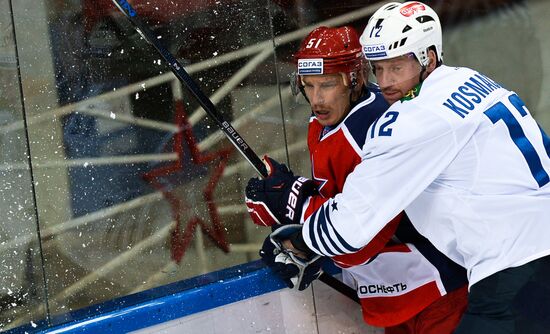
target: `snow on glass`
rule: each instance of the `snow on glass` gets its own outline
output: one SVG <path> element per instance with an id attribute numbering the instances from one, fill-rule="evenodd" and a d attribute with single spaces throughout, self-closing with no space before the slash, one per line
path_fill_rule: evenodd
<path id="1" fill-rule="evenodd" d="M 44 314 L 36 311 L 44 296 L 29 293 L 26 289 L 42 292 L 46 281 L 53 312 L 62 313 L 131 293 L 133 289 L 143 289 L 223 268 L 220 259 L 226 256 L 219 249 L 198 237 L 202 232 L 198 228 L 181 263 L 175 265 L 171 258 L 170 236 L 174 228 L 175 212 L 166 196 L 173 195 L 183 203 L 178 214 L 184 216 L 182 228 L 194 214 L 208 226 L 212 224 L 204 194 L 216 163 L 197 166 L 189 159 L 182 162 L 186 169 L 158 181 L 164 193 L 143 178 L 147 172 L 175 163 L 173 150 L 174 134 L 185 128 L 174 121 L 178 93 L 171 92 L 170 82 L 147 84 L 143 81 L 166 73 L 166 67 L 152 48 L 123 21 L 114 22 L 117 34 L 108 31 L 109 27 L 84 27 L 84 20 L 77 20 L 63 28 L 62 15 L 87 15 L 68 3 L 86 3 L 87 0 L 60 2 L 63 9 L 51 16 L 48 29 L 65 29 L 56 36 L 70 37 L 80 33 L 82 38 L 65 38 L 72 43 L 58 43 L 62 49 L 51 55 L 55 74 L 38 76 L 31 80 L 53 82 L 37 90 L 45 100 L 33 104 L 33 109 L 49 119 L 28 127 L 29 138 L 22 130 L 20 138 L 11 140 L 10 144 L 21 145 L 6 163 L 16 161 L 26 168 L 10 170 L 0 176 L 6 190 L 1 192 L 5 215 L 5 224 L 14 228 L 6 235 L 0 228 L 0 248 L 14 245 L 0 260 L 0 283 L 0 296 L 12 296 L 8 308 L 18 311 L 16 317 L 0 304 L 0 329 L 23 314 Z M 241 17 L 229 17 L 224 8 L 204 10 L 200 26 L 176 25 L 177 31 L 163 31 L 162 22 L 155 26 L 155 36 L 177 52 L 183 41 L 208 26 L 213 29 L 199 37 L 199 44 L 209 45 L 199 53 L 196 45 L 190 50 L 182 49 L 177 58 L 196 64 L 244 46 L 248 37 L 226 24 Z M 212 202 L 225 210 L 220 216 L 221 222 L 234 221 L 220 229 L 227 235 L 242 228 L 243 212 L 229 214 L 240 202 L 243 184 L 251 174 L 247 167 L 234 165 L 242 159 L 234 152 L 227 164 L 232 180 L 224 176 L 215 187 Z M 260 96 L 256 91 L 246 98 L 239 94 L 250 83 L 243 83 L 227 94 L 231 102 L 214 102 L 232 123 L 248 112 Z M 211 97 L 235 72 L 234 63 L 216 63 L 217 67 L 192 74 Z M 219 129 L 204 119 L 193 118 L 192 127 L 198 147 Z M 36 232 L 38 219 L 43 238 L 44 256 L 50 265 L 43 278 L 38 270 L 27 275 L 27 268 L 40 268 L 41 262 Z M 192 118 L 198 107 L 193 97 L 187 96 L 183 100 L 188 117 Z M 30 145 L 35 183 L 31 184 L 30 169 L 24 145 L 28 140 Z M 58 109 L 88 100 L 94 101 L 92 105 L 65 112 Z M 206 156 L 227 144 L 223 139 L 202 150 Z M 66 291 L 73 291 L 67 301 L 60 302 L 54 299 Z M 231 264 L 249 257 L 231 252 Z M 39 321 L 26 319 L 26 323 L 36 328 Z M 65 65 L 75 53 L 79 61 Z M 125 19 L 110 12 L 109 19 Z M 102 282 L 118 288 L 101 287 Z M 157 12 L 162 12 L 163 8 L 151 6 Z M 125 90 L 137 83 L 137 89 Z M 16 180 L 18 187 L 7 181 Z M 215 1 L 219 7 L 226 2 Z M 189 153 L 186 145 L 183 156 Z M 225 40 L 230 33 L 232 41 Z M 5 150 L 6 141 L 0 143 Z M 18 237 L 24 241 L 13 242 Z M 166 276 L 155 277 L 160 272 Z"/>

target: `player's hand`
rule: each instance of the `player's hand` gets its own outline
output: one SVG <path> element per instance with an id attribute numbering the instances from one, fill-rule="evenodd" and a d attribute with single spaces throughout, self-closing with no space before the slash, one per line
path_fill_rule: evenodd
<path id="1" fill-rule="evenodd" d="M 287 287 L 297 289 L 301 291 L 305 289 L 316 279 L 322 274 L 322 263 L 326 258 L 316 255 L 309 259 L 297 257 L 289 251 L 282 248 L 280 242 L 274 240 L 270 235 L 265 239 L 262 247 L 259 253 L 263 262 L 281 279 L 283 280 Z"/>
<path id="2" fill-rule="evenodd" d="M 302 211 L 304 201 L 310 196 L 318 192 L 315 182 L 304 177 L 296 176 L 290 171 L 286 165 L 277 162 L 269 157 L 265 157 L 266 162 L 270 173 L 268 177 L 264 179 L 253 178 L 248 181 L 245 192 L 245 201 L 249 213 L 254 223 L 261 226 L 271 226 L 277 224 L 296 224 L 300 222 Z"/>

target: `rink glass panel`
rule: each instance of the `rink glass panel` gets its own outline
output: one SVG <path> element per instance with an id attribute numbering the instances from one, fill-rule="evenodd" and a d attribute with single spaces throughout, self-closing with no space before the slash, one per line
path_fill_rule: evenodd
<path id="1" fill-rule="evenodd" d="M 256 173 L 203 113 L 192 95 L 176 81 L 152 46 L 145 42 L 109 0 L 79 0 L 61 1 L 1 0 L 1 113 L 2 205 L 4 221 L 0 228 L 0 248 L 3 254 L 0 266 L 0 330 L 22 325 L 39 326 L 41 320 L 53 325 L 78 317 L 78 310 L 108 310 L 103 302 L 194 277 L 189 287 L 221 278 L 210 273 L 258 259 L 257 251 L 269 229 L 253 226 L 243 204 L 244 185 Z M 302 39 L 317 24 L 354 26 L 360 33 L 377 4 L 371 1 L 277 0 L 136 1 L 131 2 L 144 20 L 185 67 L 226 119 L 230 121 L 258 155 L 267 154 L 290 165 L 298 174 L 311 175 L 305 138 L 310 109 L 303 97 L 291 95 L 289 87 L 294 65 L 292 56 Z M 550 98 L 543 94 L 549 84 L 542 74 L 549 71 L 548 43 L 550 6 L 542 0 L 520 2 L 502 1 L 467 1 L 451 5 L 442 1 L 429 2 L 441 15 L 444 25 L 445 64 L 472 66 L 519 93 L 544 127 L 550 129 Z"/>
<path id="2" fill-rule="evenodd" d="M 0 228 L 0 329 L 17 326 L 15 319 L 31 313 L 33 317 L 26 317 L 26 323 L 35 318 L 35 325 L 38 326 L 38 319 L 46 318 L 45 297 L 45 289 L 42 266 L 40 260 L 40 245 L 37 232 L 37 216 L 28 150 L 28 140 L 24 122 L 24 107 L 22 103 L 22 93 L 19 78 L 13 17 L 10 1 L 2 0 L 0 4 L 0 143 L 0 202 L 2 221 Z"/>

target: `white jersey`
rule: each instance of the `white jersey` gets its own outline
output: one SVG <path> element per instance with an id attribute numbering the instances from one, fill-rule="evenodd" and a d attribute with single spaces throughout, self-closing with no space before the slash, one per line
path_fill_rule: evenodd
<path id="1" fill-rule="evenodd" d="M 550 253 L 550 141 L 534 120 L 519 97 L 488 78 L 470 69 L 439 66 L 423 83 L 416 98 L 394 103 L 371 127 L 361 153 L 363 160 L 347 178 L 342 192 L 328 201 L 304 222 L 303 236 L 309 247 L 319 254 L 330 256 L 355 252 L 372 239 L 386 223 L 404 209 L 418 231 L 425 236 L 444 254 L 467 269 L 470 286 L 482 279 L 502 269 L 521 265 Z"/>

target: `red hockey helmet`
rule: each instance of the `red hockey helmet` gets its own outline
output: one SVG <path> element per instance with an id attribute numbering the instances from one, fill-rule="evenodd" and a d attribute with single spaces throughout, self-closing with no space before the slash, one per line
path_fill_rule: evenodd
<path id="1" fill-rule="evenodd" d="M 322 26 L 315 29 L 303 40 L 299 49 L 294 57 L 297 64 L 297 75 L 316 75 L 342 73 L 348 75 L 348 81 L 353 87 L 356 83 L 357 72 L 361 70 L 361 66 L 363 57 L 358 35 L 354 28 L 347 26 L 332 28 Z"/>

